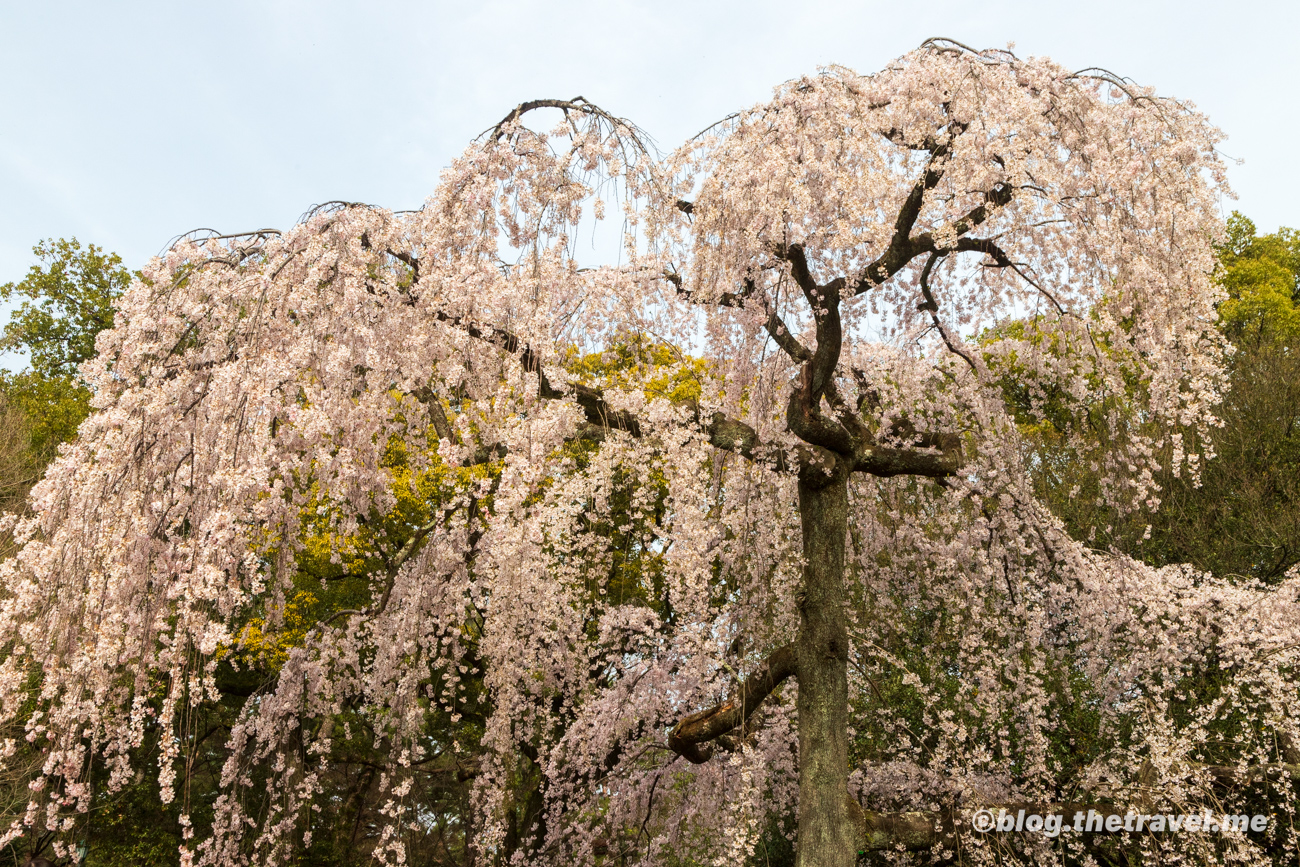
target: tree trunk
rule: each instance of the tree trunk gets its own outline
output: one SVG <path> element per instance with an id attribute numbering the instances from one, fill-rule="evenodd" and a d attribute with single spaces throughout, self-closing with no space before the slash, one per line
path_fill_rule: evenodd
<path id="1" fill-rule="evenodd" d="M 799 601 L 800 629 L 795 643 L 798 684 L 799 765 L 800 775 L 797 867 L 853 867 L 856 860 L 856 836 L 850 821 L 847 789 L 848 771 L 848 735 L 847 657 L 849 645 L 844 612 L 845 549 L 848 511 L 846 466 L 838 459 L 831 477 L 800 479 L 799 491 L 805 564 Z"/>

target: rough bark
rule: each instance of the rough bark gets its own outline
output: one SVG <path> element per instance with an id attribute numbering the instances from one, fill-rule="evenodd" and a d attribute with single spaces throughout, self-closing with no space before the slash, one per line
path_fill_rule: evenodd
<path id="1" fill-rule="evenodd" d="M 842 460 L 836 460 L 831 474 L 818 486 L 816 479 L 800 479 L 799 490 L 805 563 L 799 598 L 800 629 L 795 644 L 798 696 L 799 742 L 798 867 L 853 867 L 857 852 L 855 828 L 850 819 L 847 792 L 848 768 L 848 701 L 847 678 L 848 638 L 844 607 L 845 547 L 848 515 L 847 470 Z"/>

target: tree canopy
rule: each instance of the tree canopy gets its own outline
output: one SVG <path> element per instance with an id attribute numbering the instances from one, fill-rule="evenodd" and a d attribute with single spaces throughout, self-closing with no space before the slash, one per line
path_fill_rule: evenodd
<path id="1" fill-rule="evenodd" d="M 0 501 L 6 509 L 19 508 L 42 468 L 54 457 L 58 444 L 72 439 L 90 410 L 90 392 L 81 381 L 78 366 L 95 355 L 95 336 L 113 325 L 113 302 L 133 279 L 116 254 L 106 253 L 92 244 L 85 248 L 74 238 L 42 241 L 32 249 L 41 264 L 33 265 L 24 280 L 0 285 L 0 298 L 9 303 L 22 298 L 22 303 L 13 311 L 0 340 L 0 352 L 22 353 L 29 358 L 30 368 L 18 373 L 0 372 L 0 413 L 7 443 L 0 468 Z"/>
<path id="2" fill-rule="evenodd" d="M 27 814 L 10 826 L 10 840 L 34 822 L 71 836 L 100 791 L 123 791 L 148 765 L 182 829 L 183 859 L 204 864 L 290 864 L 349 847 L 379 862 L 742 863 L 761 841 L 793 833 L 800 865 L 848 865 L 867 849 L 991 863 L 1117 857 L 1261 863 L 1296 850 L 1288 821 L 1260 834 L 982 837 L 968 831 L 976 809 L 1112 804 L 1155 813 L 1294 809 L 1298 577 L 1236 580 L 1092 546 L 1041 484 L 1047 461 L 1084 460 L 1095 516 L 1135 514 L 1158 505 L 1160 472 L 1198 476 L 1226 377 L 1217 311 L 1238 298 L 1215 281 L 1216 243 L 1252 248 L 1219 221 L 1218 132 L 1190 107 L 1111 75 L 934 40 L 867 77 L 839 67 L 791 82 L 662 157 L 635 126 L 581 99 L 526 102 L 468 147 L 418 213 L 332 202 L 285 232 L 187 235 L 130 284 L 85 371 L 95 411 L 33 492 L 34 516 L 6 519 L 23 548 L 0 567 L 0 708 L 44 757 Z M 624 226 L 617 264 L 579 262 L 577 234 L 612 210 Z M 527 125 L 549 111 L 558 123 L 546 132 Z"/>
<path id="3" fill-rule="evenodd" d="M 43 241 L 32 250 L 45 265 L 33 265 L 24 281 L 0 285 L 0 298 L 10 303 L 16 297 L 26 299 L 11 315 L 0 341 L 0 351 L 24 351 L 30 355 L 31 368 L 41 376 L 69 378 L 77 376 L 80 364 L 94 357 L 96 334 L 113 326 L 112 302 L 131 283 L 132 275 L 122 264 L 120 257 L 90 244 L 84 251 L 76 238 Z"/>

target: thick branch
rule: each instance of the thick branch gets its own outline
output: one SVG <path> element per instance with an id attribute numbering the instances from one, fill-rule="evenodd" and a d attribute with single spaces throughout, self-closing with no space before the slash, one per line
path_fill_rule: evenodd
<path id="1" fill-rule="evenodd" d="M 857 440 L 841 425 L 825 418 L 818 410 L 804 415 L 801 403 L 799 412 L 786 415 L 792 431 L 810 444 L 795 449 L 798 467 L 812 478 L 819 478 L 835 460 L 826 450 L 850 457 L 853 470 L 880 476 L 914 474 L 937 478 L 953 475 L 961 466 L 960 442 L 956 436 L 940 437 L 921 444 L 924 449 L 938 448 L 940 452 L 880 447 L 869 441 Z M 717 411 L 705 420 L 697 403 L 686 401 L 679 404 L 686 407 L 714 447 L 733 452 L 751 460 L 769 460 L 778 471 L 789 467 L 785 451 L 762 442 L 752 426 Z M 633 413 L 610 408 L 599 389 L 576 383 L 571 388 L 591 427 L 583 436 L 599 440 L 610 430 L 621 430 L 637 438 L 643 435 L 643 424 Z M 550 386 L 541 369 L 540 358 L 517 335 L 500 328 L 482 328 L 458 316 L 436 312 L 439 320 L 463 329 L 472 336 L 518 354 L 525 369 L 538 373 L 540 398 L 561 399 L 564 394 Z"/>
<path id="2" fill-rule="evenodd" d="M 834 283 L 846 287 L 847 294 L 852 295 L 881 284 L 907 266 L 918 254 L 938 252 L 940 248 L 935 239 L 936 234 L 947 236 L 963 236 L 985 222 L 996 209 L 1011 202 L 1013 188 L 1001 182 L 984 193 L 984 202 L 951 223 L 938 233 L 928 232 L 912 237 L 910 233 L 919 214 L 920 203 L 924 193 L 931 188 L 925 185 L 931 181 L 937 184 L 942 171 L 933 168 L 933 158 L 924 176 L 920 179 L 902 208 L 889 247 L 854 280 L 850 283 L 841 278 Z M 905 225 L 907 234 L 899 232 Z"/>
<path id="3" fill-rule="evenodd" d="M 918 142 L 909 141 L 901 130 L 897 128 L 892 128 L 885 130 L 881 130 L 881 135 L 892 143 L 910 150 L 934 152 L 939 146 L 939 141 L 934 135 L 928 135 Z"/>
<path id="4" fill-rule="evenodd" d="M 453 436 L 450 424 L 442 405 L 441 401 L 431 388 L 426 386 L 416 391 L 413 395 L 427 407 L 436 432 L 441 440 L 453 441 Z"/>
<path id="5" fill-rule="evenodd" d="M 811 445 L 818 446 L 846 456 L 854 452 L 858 442 L 852 431 L 839 421 L 822 415 L 820 403 L 829 389 L 833 390 L 833 379 L 842 348 L 843 338 L 840 310 L 840 294 L 841 280 L 826 286 L 818 285 L 811 274 L 802 244 L 777 245 L 772 252 L 789 263 L 792 277 L 801 289 L 813 313 L 816 327 L 816 346 L 811 357 L 805 360 L 790 395 L 787 407 L 787 423 L 789 430 Z"/>
<path id="6" fill-rule="evenodd" d="M 861 274 L 850 283 L 841 278 L 834 283 L 852 295 L 882 283 L 900 271 L 921 251 L 915 247 L 911 233 L 920 214 L 925 194 L 938 185 L 943 173 L 942 166 L 957 135 L 964 131 L 965 126 L 954 124 L 954 128 L 945 139 L 928 148 L 931 156 L 921 177 L 913 187 L 897 215 L 893 235 L 885 252 L 865 268 Z"/>
<path id="7" fill-rule="evenodd" d="M 926 450 L 889 447 L 874 445 L 861 448 L 854 457 L 852 470 L 880 477 L 890 477 L 900 475 L 915 475 L 938 479 L 957 475 L 963 464 L 960 437 L 954 434 L 935 436 L 935 444 Z"/>
<path id="8" fill-rule="evenodd" d="M 983 253 L 993 260 L 997 267 L 1011 267 L 1012 263 L 1006 253 L 992 239 L 976 238 L 960 238 L 955 248 L 957 252 L 979 252 Z"/>
<path id="9" fill-rule="evenodd" d="M 708 761 L 713 751 L 709 742 L 744 724 L 768 695 L 788 677 L 795 673 L 795 653 L 793 645 L 785 645 L 773 653 L 743 684 L 737 694 L 723 703 L 683 718 L 672 730 L 668 738 L 668 746 L 689 761 L 698 764 Z"/>
<path id="10" fill-rule="evenodd" d="M 951 151 L 956 136 L 965 131 L 965 125 L 953 124 L 955 129 L 933 147 L 928 149 L 931 156 L 921 177 L 913 187 L 900 210 L 895 222 L 895 230 L 891 245 L 906 245 L 922 207 L 925 193 L 935 188 L 943 176 L 943 164 Z"/>
<path id="11" fill-rule="evenodd" d="M 777 246 L 775 250 L 776 255 L 790 264 L 792 276 L 816 311 L 816 301 L 820 288 L 812 277 L 803 245 L 795 242 L 795 244 Z"/>
<path id="12" fill-rule="evenodd" d="M 806 403 L 815 411 L 838 363 L 843 340 L 840 312 L 840 286 L 836 283 L 820 287 L 812 277 L 807 261 L 805 251 L 801 243 L 779 246 L 774 252 L 790 264 L 792 276 L 801 289 L 813 313 L 816 325 L 816 347 L 811 358 L 805 362 L 806 382 L 800 386 L 807 388 Z"/>
<path id="13" fill-rule="evenodd" d="M 962 236 L 985 222 L 995 209 L 1010 203 L 1012 196 L 1012 189 L 1009 184 L 999 183 L 983 194 L 985 201 L 945 227 L 940 234 L 948 236 Z M 923 233 L 912 240 L 916 253 L 933 252 L 939 249 L 932 233 Z"/>
<path id="14" fill-rule="evenodd" d="M 950 817 L 939 813 L 909 811 L 905 812 L 884 812 L 864 811 L 859 808 L 856 812 L 851 809 L 850 815 L 854 816 L 859 836 L 859 846 L 862 851 L 891 851 L 899 849 L 910 851 L 927 850 L 937 843 L 952 837 L 954 824 Z M 851 808 L 857 803 L 850 801 Z"/>
<path id="15" fill-rule="evenodd" d="M 570 111 L 600 118 L 612 124 L 623 126 L 631 129 L 632 125 L 626 121 L 611 115 L 581 95 L 568 100 L 556 99 L 541 99 L 528 101 L 518 105 L 489 131 L 493 139 L 498 141 L 504 136 L 507 125 L 519 122 L 525 113 L 544 108 L 553 108 L 561 110 L 567 118 Z M 633 140 L 640 149 L 644 150 L 644 146 L 633 135 Z"/>
<path id="16" fill-rule="evenodd" d="M 418 258 L 409 253 L 400 251 L 394 251 L 388 248 L 387 253 L 411 268 L 412 272 L 411 280 L 412 284 L 418 282 L 420 275 Z"/>
<path id="17" fill-rule="evenodd" d="M 734 452 L 752 460 L 764 458 L 771 460 L 779 471 L 787 466 L 783 450 L 771 448 L 762 442 L 754 427 L 716 411 L 706 422 L 697 403 L 683 400 L 679 405 L 685 406 L 716 448 Z M 581 384 L 571 384 L 570 388 L 590 427 L 580 435 L 598 441 L 610 430 L 619 430 L 638 438 L 643 435 L 643 425 L 636 415 L 627 411 L 613 409 L 604 398 L 600 389 Z M 518 355 L 523 368 L 537 374 L 539 381 L 538 396 L 544 399 L 558 399 L 564 397 L 564 393 L 552 387 L 543 372 L 539 356 L 514 333 L 495 327 L 483 328 L 467 321 L 462 317 L 436 311 L 435 317 L 464 331 L 474 337 Z"/>
<path id="18" fill-rule="evenodd" d="M 601 390 L 585 385 L 575 383 L 572 387 L 576 401 L 583 410 L 589 422 L 602 428 L 624 431 L 635 437 L 640 437 L 642 433 L 640 420 L 630 412 L 612 409 L 604 399 Z M 540 396 L 544 398 L 558 397 L 560 394 L 544 394 Z"/>
<path id="19" fill-rule="evenodd" d="M 799 380 L 791 391 L 787 406 L 787 425 L 790 431 L 810 445 L 823 448 L 843 456 L 853 455 L 861 445 L 842 424 L 823 415 L 811 396 L 812 390 L 812 361 L 803 366 Z"/>
<path id="20" fill-rule="evenodd" d="M 518 122 L 525 113 L 543 108 L 556 108 L 564 111 L 573 110 L 591 114 L 596 109 L 580 95 L 569 100 L 551 99 L 542 99 L 527 101 L 518 105 L 493 127 L 494 136 L 499 136 L 503 127 L 509 124 Z"/>
<path id="21" fill-rule="evenodd" d="M 827 384 L 825 397 L 839 422 L 851 436 L 856 443 L 865 443 L 874 441 L 872 435 L 859 414 L 848 406 L 846 402 L 840 394 L 833 377 Z"/>

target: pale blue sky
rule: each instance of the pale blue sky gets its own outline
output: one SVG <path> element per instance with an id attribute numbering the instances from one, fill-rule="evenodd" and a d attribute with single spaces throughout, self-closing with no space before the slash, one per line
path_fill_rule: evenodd
<path id="1" fill-rule="evenodd" d="M 1019 55 L 1048 55 L 1069 67 L 1103 66 L 1170 95 L 1193 100 L 1230 136 L 1222 151 L 1245 162 L 1230 169 L 1240 208 L 1266 230 L 1300 224 L 1297 90 L 1300 54 L 1291 41 L 1300 29 L 1300 4 L 1293 2 L 977 2 L 700 2 L 380 2 L 67 2 L 0 0 L 0 283 L 21 278 L 32 261 L 30 247 L 41 238 L 74 235 L 118 252 L 136 268 L 179 233 L 204 225 L 228 231 L 287 226 L 313 203 L 334 199 L 366 201 L 394 208 L 416 208 L 433 189 L 440 171 L 468 140 L 526 98 L 584 96 L 642 126 L 666 149 L 733 110 L 763 99 L 775 84 L 833 62 L 871 72 L 930 36 L 947 36 L 982 48 L 1014 41 Z"/>

